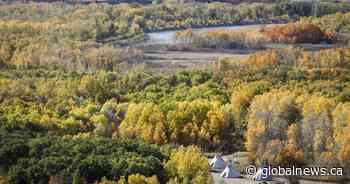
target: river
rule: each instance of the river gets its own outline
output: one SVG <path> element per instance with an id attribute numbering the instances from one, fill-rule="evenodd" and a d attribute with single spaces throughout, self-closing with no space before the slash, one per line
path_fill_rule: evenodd
<path id="1" fill-rule="evenodd" d="M 177 31 L 181 31 L 179 30 L 168 30 L 166 31 L 161 31 L 149 33 L 146 33 L 146 35 L 148 38 L 147 44 L 172 44 L 174 41 L 175 35 Z M 211 30 L 224 29 L 237 29 L 235 30 L 242 29 L 256 29 L 264 26 L 268 26 L 265 24 L 259 24 L 255 25 L 243 25 L 223 26 L 213 27 L 195 28 L 191 29 L 195 32 L 203 32 Z"/>

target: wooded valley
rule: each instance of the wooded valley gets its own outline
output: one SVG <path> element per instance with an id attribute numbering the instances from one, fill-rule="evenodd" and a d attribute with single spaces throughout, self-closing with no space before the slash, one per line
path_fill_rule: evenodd
<path id="1" fill-rule="evenodd" d="M 79 183 L 120 184 L 214 184 L 207 158 L 211 153 L 231 154 L 242 151 L 248 152 L 250 164 L 263 165 L 342 167 L 346 173 L 340 178 L 325 178 L 347 183 L 350 178 L 350 15 L 350 4 L 346 3 L 291 1 L 229 4 L 219 2 L 205 3 L 201 2 L 181 3 L 166 1 L 146 5 L 136 4 L 68 4 L 60 2 L 50 3 L 0 3 L 0 183 L 9 184 Z M 248 50 L 254 52 L 242 60 L 232 57 L 221 57 L 209 64 L 206 69 L 187 68 L 183 69 L 172 69 L 162 72 L 155 72 L 147 68 L 145 52 L 149 51 L 140 46 L 148 39 L 147 33 L 163 30 L 178 30 L 172 49 L 187 50 L 199 49 Z M 198 32 L 192 30 L 203 27 L 246 24 L 264 24 L 261 29 L 247 31 L 223 29 Z M 302 44 L 324 44 L 331 47 L 314 50 L 304 48 Z"/>

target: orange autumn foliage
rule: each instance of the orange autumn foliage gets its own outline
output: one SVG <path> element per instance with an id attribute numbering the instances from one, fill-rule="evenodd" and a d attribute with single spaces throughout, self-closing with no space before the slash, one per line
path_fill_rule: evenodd
<path id="1" fill-rule="evenodd" d="M 338 78 L 345 79 L 348 75 L 347 73 L 350 69 L 350 48 L 338 48 L 322 50 L 314 52 L 305 51 L 301 49 L 291 48 L 284 48 L 286 49 L 274 50 L 269 50 L 252 54 L 246 59 L 237 62 L 237 58 L 224 58 L 219 60 L 219 66 L 218 70 L 225 72 L 226 77 L 224 82 L 229 84 L 234 79 L 241 76 L 250 77 L 264 76 L 265 80 L 269 78 L 278 77 L 285 77 L 295 79 L 295 78 L 302 79 L 302 78 L 311 80 L 320 79 L 331 79 Z"/>
<path id="2" fill-rule="evenodd" d="M 304 154 L 302 150 L 301 149 L 297 149 L 294 145 L 288 144 L 282 150 L 278 158 L 279 164 L 286 166 L 292 166 L 294 165 L 301 166 L 305 164 Z"/>
<path id="3" fill-rule="evenodd" d="M 263 29 L 261 31 L 264 36 L 269 42 L 280 43 L 287 43 L 291 44 L 302 43 L 318 43 L 323 39 L 324 35 L 324 34 L 319 27 L 309 22 L 299 22 L 295 23 L 290 23 L 285 25 L 268 27 Z"/>

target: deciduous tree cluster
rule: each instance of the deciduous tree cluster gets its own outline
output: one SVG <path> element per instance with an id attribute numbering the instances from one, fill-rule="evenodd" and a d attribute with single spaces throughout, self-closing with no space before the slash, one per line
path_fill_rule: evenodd
<path id="1" fill-rule="evenodd" d="M 319 27 L 311 23 L 302 21 L 300 22 L 294 23 L 290 23 L 286 25 L 280 26 L 273 26 L 262 29 L 262 33 L 267 40 L 268 42 L 281 43 L 287 43 L 291 44 L 302 43 L 320 43 L 324 38 L 324 34 Z"/>
<path id="2" fill-rule="evenodd" d="M 87 182 L 92 183 L 100 180 L 104 177 L 116 181 L 129 175 L 140 174 L 132 177 L 128 180 L 138 180 L 140 175 L 149 176 L 153 176 L 160 181 L 165 182 L 166 180 L 165 169 L 162 162 L 166 160 L 167 156 L 162 153 L 157 147 L 143 143 L 128 140 L 116 139 L 92 139 L 61 137 L 43 136 L 39 138 L 35 138 L 28 135 L 22 135 L 26 132 L 10 133 L 1 132 L 1 141 L 0 152 L 1 158 L 7 158 L 1 160 L 1 166 L 9 169 L 8 178 L 8 183 L 36 183 L 63 182 L 76 183 Z"/>
<path id="3" fill-rule="evenodd" d="M 190 28 L 188 30 L 177 32 L 176 39 L 178 46 L 184 48 L 188 47 L 201 48 L 237 49 L 260 49 L 264 48 L 265 44 L 267 43 L 264 37 L 256 30 L 229 30 L 221 29 L 213 30 L 205 32 L 193 32 Z"/>
<path id="4" fill-rule="evenodd" d="M 349 116 L 348 103 L 340 103 L 336 104 L 334 100 L 314 95 L 303 95 L 299 96 L 290 91 L 272 91 L 256 97 L 255 97 L 250 108 L 249 114 L 246 146 L 256 161 L 262 163 L 268 163 L 274 165 L 301 165 L 314 164 L 325 167 L 344 167 L 349 161 L 349 143 L 346 132 L 349 126 L 349 122 L 347 118 Z"/>
<path id="5" fill-rule="evenodd" d="M 188 147 L 182 147 L 178 149 L 172 149 L 171 155 L 163 151 L 157 146 L 146 143 L 133 140 L 121 139 L 108 139 L 104 138 L 94 139 L 79 137 L 60 137 L 36 134 L 32 132 L 22 131 L 5 132 L 1 130 L 0 135 L 0 155 L 2 159 L 0 161 L 0 166 L 8 171 L 7 177 L 0 180 L 6 183 L 88 183 L 111 184 L 153 184 L 178 182 L 183 183 L 190 182 L 211 184 L 212 180 L 209 171 L 209 166 L 207 158 L 203 156 L 200 150 L 194 146 Z"/>

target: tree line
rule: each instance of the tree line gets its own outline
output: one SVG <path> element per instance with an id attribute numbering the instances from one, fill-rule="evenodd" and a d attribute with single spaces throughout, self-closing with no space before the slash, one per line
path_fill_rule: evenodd
<path id="1" fill-rule="evenodd" d="M 175 39 L 176 43 L 171 48 L 178 49 L 209 48 L 240 49 L 265 49 L 268 44 L 297 44 L 308 43 L 315 44 L 324 43 L 341 45 L 345 46 L 350 43 L 349 40 L 348 31 L 345 25 L 346 25 L 345 17 L 347 17 L 348 13 L 343 14 L 337 13 L 338 14 L 329 15 L 318 18 L 303 18 L 299 21 L 281 25 L 273 25 L 261 26 L 257 28 L 245 28 L 242 30 L 216 29 L 208 31 L 197 32 L 190 29 L 176 32 Z M 334 23 L 329 23 L 331 18 Z"/>

